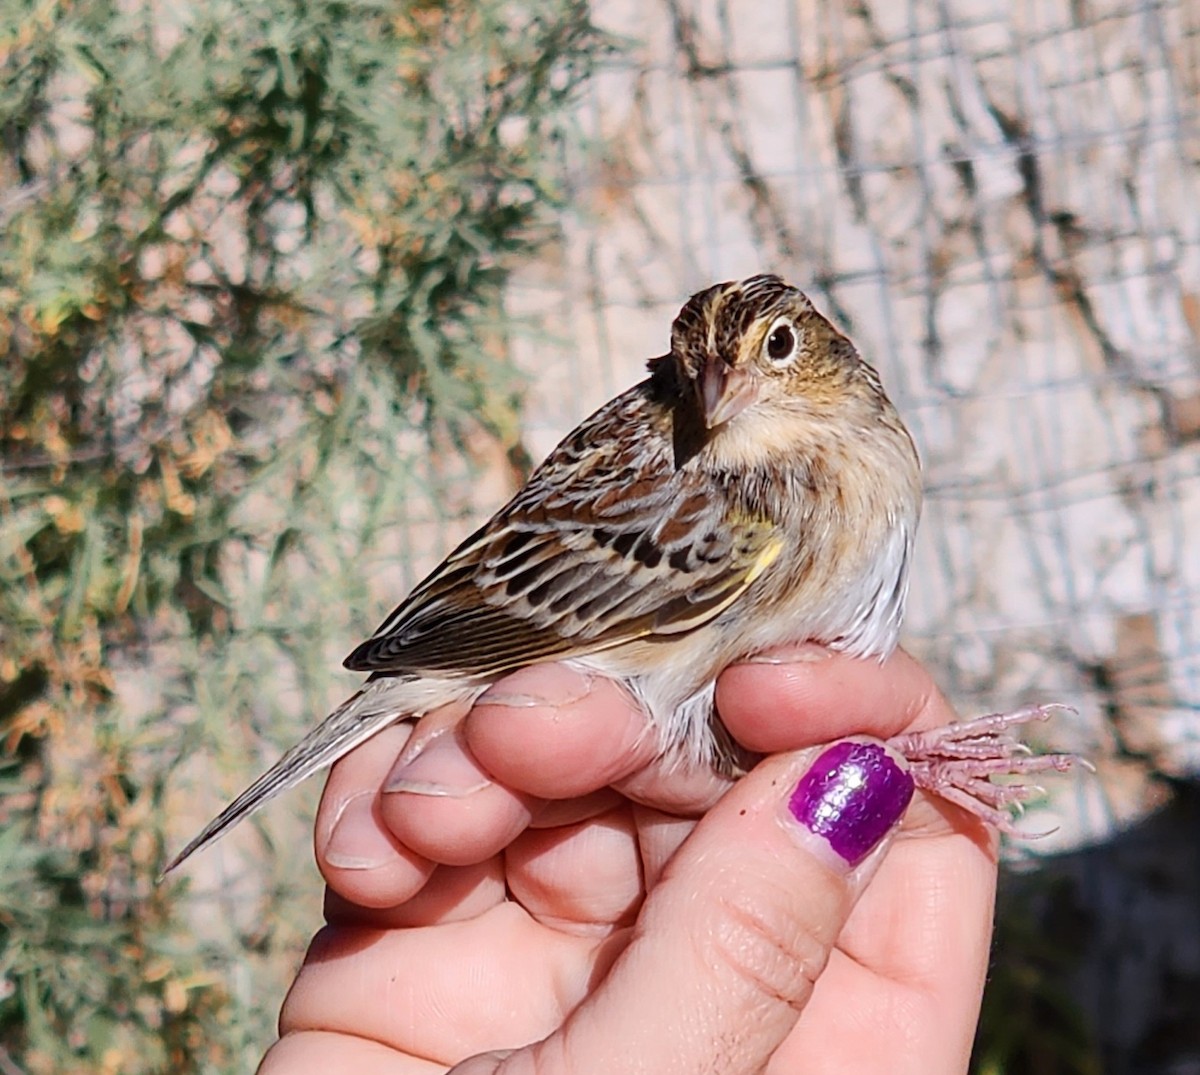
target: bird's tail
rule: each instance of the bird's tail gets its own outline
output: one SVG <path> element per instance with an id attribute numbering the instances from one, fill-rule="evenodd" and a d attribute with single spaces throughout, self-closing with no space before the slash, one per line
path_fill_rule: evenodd
<path id="1" fill-rule="evenodd" d="M 340 706 L 240 794 L 211 821 L 164 868 L 160 880 L 180 865 L 193 854 L 214 842 L 273 798 L 329 765 L 408 712 L 403 707 L 403 690 L 395 690 L 403 681 L 381 679 L 370 683 Z"/>

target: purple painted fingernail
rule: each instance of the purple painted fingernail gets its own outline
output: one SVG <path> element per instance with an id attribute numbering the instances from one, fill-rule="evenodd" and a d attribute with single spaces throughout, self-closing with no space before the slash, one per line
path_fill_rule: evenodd
<path id="1" fill-rule="evenodd" d="M 839 857 L 853 868 L 884 838 L 901 816 L 911 800 L 914 784 L 910 775 L 880 743 L 844 740 L 822 753 L 797 785 L 788 802 L 790 814 L 811 832 L 824 838 Z"/>

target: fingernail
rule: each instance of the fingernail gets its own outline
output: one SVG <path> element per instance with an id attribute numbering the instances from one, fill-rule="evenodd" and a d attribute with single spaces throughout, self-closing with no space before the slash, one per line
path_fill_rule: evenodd
<path id="1" fill-rule="evenodd" d="M 593 689 L 594 676 L 589 673 L 574 671 L 560 665 L 542 665 L 522 669 L 500 680 L 481 695 L 476 704 L 520 708 L 556 707 L 570 705 L 587 697 Z"/>
<path id="2" fill-rule="evenodd" d="M 324 852 L 324 861 L 332 867 L 349 870 L 370 870 L 382 866 L 396 855 L 396 848 L 373 818 L 374 790 L 358 792 L 343 804 L 333 824 Z"/>
<path id="3" fill-rule="evenodd" d="M 854 868 L 885 838 L 903 814 L 912 797 L 914 785 L 910 774 L 882 744 L 870 741 L 848 740 L 835 744 L 820 755 L 797 785 L 787 802 L 790 815 L 810 832 L 822 838 L 847 867 Z"/>
<path id="4" fill-rule="evenodd" d="M 815 663 L 827 660 L 833 655 L 833 651 L 824 646 L 813 643 L 805 643 L 799 645 L 775 648 L 749 657 L 739 663 L 781 665 L 800 663 Z"/>
<path id="5" fill-rule="evenodd" d="M 430 741 L 416 757 L 400 764 L 390 773 L 383 787 L 384 793 L 405 793 L 454 798 L 462 798 L 488 787 L 492 782 L 489 774 L 479 767 L 457 728 L 445 732 Z"/>

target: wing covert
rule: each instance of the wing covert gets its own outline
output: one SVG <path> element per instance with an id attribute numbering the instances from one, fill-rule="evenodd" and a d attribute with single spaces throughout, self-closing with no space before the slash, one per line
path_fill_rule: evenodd
<path id="1" fill-rule="evenodd" d="M 345 662 L 350 669 L 375 672 L 487 677 L 528 664 L 592 652 L 641 637 L 679 633 L 703 625 L 733 603 L 783 550 L 782 536 L 773 521 L 744 512 L 730 493 L 693 465 L 675 469 L 669 433 L 645 411 L 651 404 L 643 385 L 616 399 L 567 438 L 504 509 L 460 546 Z M 647 437 L 629 438 L 629 428 L 640 425 Z"/>

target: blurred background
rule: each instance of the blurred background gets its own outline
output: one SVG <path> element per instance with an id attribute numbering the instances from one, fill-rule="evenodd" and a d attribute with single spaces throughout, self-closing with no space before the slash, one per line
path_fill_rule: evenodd
<path id="1" fill-rule="evenodd" d="M 339 660 L 583 415 L 638 378 L 687 294 L 714 281 L 769 269 L 802 286 L 879 368 L 925 459 L 927 496 L 906 637 L 965 715 L 1052 699 L 1079 708 L 1033 734 L 1095 761 L 1095 778 L 1057 778 L 1027 826 L 1050 837 L 1013 844 L 975 1072 L 1200 1072 L 1200 551 L 1200 6 L 1188 0 L 595 0 L 198 3 L 1 0 L 0 38 L 0 1072 L 225 1072 L 253 1066 L 321 907 L 307 833 L 317 786 L 290 795 L 161 887 L 153 879 L 170 852 L 356 683 Z"/>

